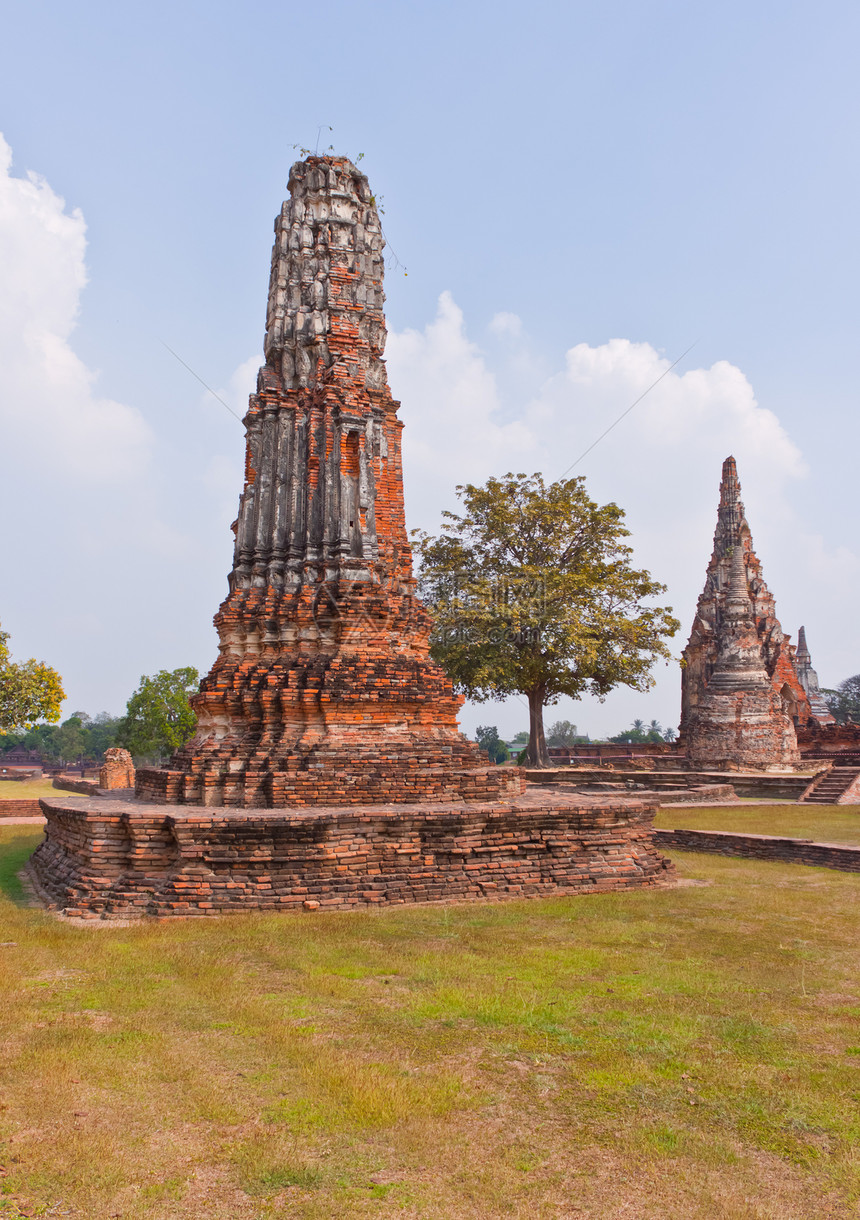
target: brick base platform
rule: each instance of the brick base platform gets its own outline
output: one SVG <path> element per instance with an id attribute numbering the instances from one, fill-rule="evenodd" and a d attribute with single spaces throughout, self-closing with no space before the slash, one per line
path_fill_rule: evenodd
<path id="1" fill-rule="evenodd" d="M 84 917 L 207 915 L 250 910 L 314 909 L 593 892 L 653 886 L 675 880 L 674 866 L 653 845 L 655 803 L 566 797 L 545 793 L 525 795 L 514 802 L 229 811 L 147 804 L 139 801 L 74 797 L 41 801 L 47 819 L 46 836 L 28 866 L 36 891 L 49 908 Z"/>

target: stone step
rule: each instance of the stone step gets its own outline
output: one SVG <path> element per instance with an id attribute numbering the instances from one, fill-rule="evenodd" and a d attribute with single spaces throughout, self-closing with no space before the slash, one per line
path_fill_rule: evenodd
<path id="1" fill-rule="evenodd" d="M 836 804 L 860 775 L 860 767 L 835 767 L 816 784 L 808 794 L 803 797 L 803 803 Z"/>

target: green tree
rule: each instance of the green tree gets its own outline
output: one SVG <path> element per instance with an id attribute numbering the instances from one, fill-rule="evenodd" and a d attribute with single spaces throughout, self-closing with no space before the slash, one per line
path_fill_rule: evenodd
<path id="1" fill-rule="evenodd" d="M 617 744 L 642 744 L 647 740 L 646 735 L 641 727 L 637 729 L 635 720 L 633 726 L 629 729 L 625 730 L 618 734 L 608 738 L 609 742 Z M 639 726 L 643 725 L 643 721 L 639 721 Z"/>
<path id="2" fill-rule="evenodd" d="M 87 739 L 86 754 L 98 758 L 105 750 L 115 745 L 121 718 L 103 712 L 91 718 L 86 716 L 84 722 L 84 731 Z"/>
<path id="3" fill-rule="evenodd" d="M 193 666 L 169 671 L 163 670 L 152 676 L 142 676 L 138 687 L 128 701 L 126 715 L 120 720 L 116 735 L 116 742 L 130 751 L 137 761 L 158 761 L 169 756 L 187 742 L 193 734 L 196 726 L 196 717 L 189 703 L 189 696 L 197 692 L 199 685 L 199 673 Z"/>
<path id="4" fill-rule="evenodd" d="M 831 713 L 838 723 L 860 723 L 860 673 L 844 680 L 835 690 L 822 688 L 822 693 Z"/>
<path id="5" fill-rule="evenodd" d="M 568 748 L 574 745 L 578 741 L 576 726 L 565 719 L 554 723 L 549 729 L 546 734 L 547 745 L 553 747 Z"/>
<path id="6" fill-rule="evenodd" d="M 50 741 L 51 757 L 56 758 L 63 763 L 70 763 L 89 753 L 87 737 L 84 727 L 84 717 L 89 718 L 85 713 L 76 713 L 64 720 L 58 729 L 54 730 Z"/>
<path id="7" fill-rule="evenodd" d="M 631 728 L 607 739 L 611 742 L 619 744 L 661 744 L 671 741 L 675 735 L 675 729 L 668 729 L 664 732 L 658 720 L 653 719 L 647 727 L 642 719 L 635 719 Z"/>
<path id="8" fill-rule="evenodd" d="M 501 740 L 496 726 L 479 726 L 476 730 L 475 740 L 488 755 L 491 761 L 498 763 L 506 761 L 509 756 L 508 748 Z"/>
<path id="9" fill-rule="evenodd" d="M 54 669 L 32 658 L 24 663 L 11 662 L 8 644 L 9 634 L 0 630 L 0 731 L 7 733 L 20 729 L 28 729 L 40 721 L 55 722 L 59 720 L 61 704 L 65 697 L 60 676 Z"/>
<path id="10" fill-rule="evenodd" d="M 619 683 L 641 691 L 654 684 L 649 672 L 655 658 L 670 656 L 665 640 L 680 627 L 669 609 L 651 605 L 649 599 L 666 591 L 644 571 L 632 569 L 623 511 L 614 504 L 599 506 L 588 495 L 581 477 L 545 484 L 541 475 L 508 474 L 481 487 L 470 485 L 456 489 L 465 509 L 462 516 L 444 512 L 444 531 L 438 538 L 416 533 L 421 593 L 436 615 L 431 644 L 433 656 L 446 667 L 457 688 L 473 700 L 502 699 L 516 692 L 528 696 L 531 729 L 526 758 L 531 766 L 549 766 L 543 726 L 543 708 L 565 694 L 575 699 L 587 692 L 602 698 Z"/>

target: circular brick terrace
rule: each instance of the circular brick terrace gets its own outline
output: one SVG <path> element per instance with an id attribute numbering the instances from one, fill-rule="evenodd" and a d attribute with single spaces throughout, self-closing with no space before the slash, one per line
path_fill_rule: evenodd
<path id="1" fill-rule="evenodd" d="M 29 873 L 38 895 L 48 908 L 83 917 L 205 915 L 250 910 L 349 908 L 397 904 L 511 898 L 564 893 L 592 893 L 659 885 L 675 880 L 674 865 L 655 848 L 652 824 L 657 802 L 560 794 L 532 789 L 514 801 L 236 810 L 153 804 L 127 799 L 68 797 L 41 801 L 47 835 L 30 862 Z"/>

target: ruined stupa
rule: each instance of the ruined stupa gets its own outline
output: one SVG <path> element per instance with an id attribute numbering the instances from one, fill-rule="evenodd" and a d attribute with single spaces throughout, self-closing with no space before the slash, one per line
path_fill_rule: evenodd
<path id="1" fill-rule="evenodd" d="M 399 408 L 389 389 L 383 355 L 387 333 L 383 309 L 383 235 L 367 178 L 344 158 L 313 157 L 293 165 L 289 197 L 276 220 L 268 299 L 265 357 L 247 413 L 245 483 L 240 502 L 228 596 L 215 617 L 221 654 L 193 700 L 198 732 L 164 770 L 139 770 L 135 790 L 144 799 L 196 805 L 250 807 L 490 798 L 522 791 L 519 773 L 489 765 L 485 754 L 458 732 L 456 716 L 462 702 L 429 654 L 430 617 L 417 598 L 404 514 Z"/>
<path id="2" fill-rule="evenodd" d="M 818 675 L 812 664 L 812 660 L 806 637 L 805 626 L 800 626 L 794 660 L 798 679 L 808 698 L 811 717 L 820 726 L 835 723 L 835 719 L 821 691 Z"/>
<path id="3" fill-rule="evenodd" d="M 795 724 L 804 724 L 810 717 L 809 701 L 795 670 L 793 649 L 776 616 L 775 602 L 764 581 L 742 502 L 735 460 L 730 456 L 723 464 L 717 526 L 704 589 L 699 598 L 691 636 L 683 653 L 681 734 L 678 742 L 691 762 L 699 766 L 783 767 L 799 761 Z"/>
<path id="4" fill-rule="evenodd" d="M 384 368 L 383 238 L 366 177 L 345 158 L 312 156 L 293 166 L 289 197 L 276 221 L 263 367 L 247 415 L 246 467 L 228 596 L 218 612 L 219 656 L 194 701 L 199 729 L 165 768 L 137 770 L 134 800 L 61 796 L 43 802 L 47 836 L 29 864 L 33 886 L 47 904 L 81 916 L 216 914 L 231 910 L 307 908 L 588 892 L 662 884 L 674 871 L 652 842 L 655 801 L 594 798 L 525 784 L 517 768 L 496 767 L 457 730 L 458 696 L 429 655 L 429 617 L 416 596 L 404 518 L 399 422 Z"/>

